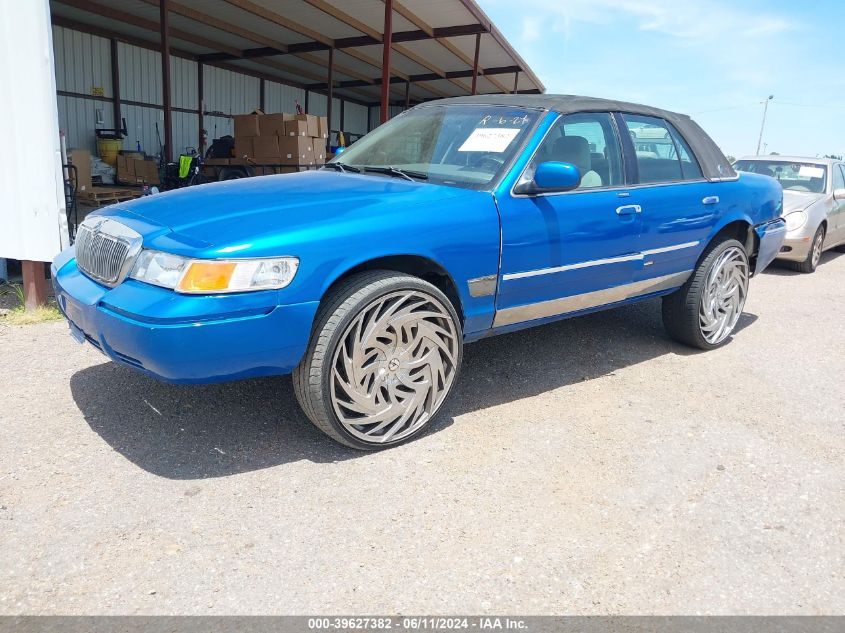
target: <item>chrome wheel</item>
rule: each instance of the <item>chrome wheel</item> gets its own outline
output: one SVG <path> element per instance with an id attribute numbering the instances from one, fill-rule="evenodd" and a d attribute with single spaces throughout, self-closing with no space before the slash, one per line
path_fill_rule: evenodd
<path id="1" fill-rule="evenodd" d="M 742 312 L 747 295 L 749 272 L 747 256 L 741 248 L 732 246 L 719 255 L 708 272 L 704 286 L 699 313 L 699 322 L 701 333 L 708 344 L 715 345 L 723 341 L 733 330 Z"/>
<path id="2" fill-rule="evenodd" d="M 816 233 L 812 247 L 811 260 L 813 270 L 818 266 L 821 257 L 824 238 L 824 231 L 820 228 Z"/>
<path id="3" fill-rule="evenodd" d="M 456 375 L 460 342 L 456 325 L 446 307 L 433 296 L 418 290 L 403 290 L 380 297 L 365 307 L 346 328 L 335 351 L 331 367 L 330 394 L 333 410 L 345 430 L 356 438 L 371 443 L 395 442 L 411 435 L 430 420 L 448 395 Z"/>

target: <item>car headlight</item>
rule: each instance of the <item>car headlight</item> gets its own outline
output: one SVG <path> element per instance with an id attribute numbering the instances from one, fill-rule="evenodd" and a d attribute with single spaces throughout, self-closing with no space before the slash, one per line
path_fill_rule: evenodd
<path id="1" fill-rule="evenodd" d="M 176 290 L 181 293 L 201 294 L 239 292 L 267 289 L 278 289 L 289 285 L 298 270 L 299 258 L 291 257 L 221 260 L 198 260 L 153 250 L 142 250 L 129 276 L 140 281 Z"/>
<path id="2" fill-rule="evenodd" d="M 785 217 L 787 231 L 791 231 L 799 229 L 805 224 L 808 218 L 807 214 L 803 211 L 796 211 L 788 214 Z"/>

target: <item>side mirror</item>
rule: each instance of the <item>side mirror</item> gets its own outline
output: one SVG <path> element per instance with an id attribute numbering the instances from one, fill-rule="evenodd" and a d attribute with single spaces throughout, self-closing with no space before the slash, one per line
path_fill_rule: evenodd
<path id="1" fill-rule="evenodd" d="M 841 201 L 841 200 L 845 200 L 845 189 L 838 189 L 834 190 L 833 195 L 834 199 Z"/>
<path id="2" fill-rule="evenodd" d="M 538 193 L 570 191 L 578 187 L 582 177 L 579 168 L 570 163 L 547 161 L 539 164 L 536 168 L 533 180 L 519 186 L 516 193 Z"/>

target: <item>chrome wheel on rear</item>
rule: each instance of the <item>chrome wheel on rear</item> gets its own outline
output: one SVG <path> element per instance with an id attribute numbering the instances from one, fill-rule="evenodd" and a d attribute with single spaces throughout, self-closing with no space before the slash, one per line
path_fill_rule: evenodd
<path id="1" fill-rule="evenodd" d="M 449 311 L 439 300 L 425 292 L 417 290 L 401 290 L 378 298 L 361 310 L 344 331 L 333 357 L 330 378 L 330 397 L 334 412 L 346 431 L 366 443 L 393 443 L 413 434 L 434 415 L 449 393 L 457 371 L 460 341 L 457 329 Z"/>
<path id="2" fill-rule="evenodd" d="M 699 323 L 702 336 L 710 345 L 717 345 L 731 334 L 742 312 L 747 295 L 749 275 L 748 260 L 744 251 L 737 247 L 730 247 L 720 254 L 708 271 L 703 290 L 699 312 Z"/>

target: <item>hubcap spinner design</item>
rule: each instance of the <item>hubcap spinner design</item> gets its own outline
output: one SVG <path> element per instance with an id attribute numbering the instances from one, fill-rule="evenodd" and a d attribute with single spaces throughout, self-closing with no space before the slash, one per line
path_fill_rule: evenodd
<path id="1" fill-rule="evenodd" d="M 357 438 L 372 443 L 384 443 L 398 441 L 418 430 L 436 413 L 449 391 L 455 378 L 459 348 L 458 332 L 450 313 L 439 300 L 422 291 L 409 290 L 394 292 L 378 298 L 365 307 L 346 328 L 334 354 L 331 369 L 330 385 L 333 410 L 346 431 Z"/>
<path id="2" fill-rule="evenodd" d="M 710 267 L 706 277 L 699 313 L 699 320 L 701 332 L 706 341 L 713 345 L 720 343 L 731 334 L 742 312 L 746 300 L 749 275 L 749 267 L 747 257 L 744 251 L 737 247 L 730 247 L 720 254 Z"/>

